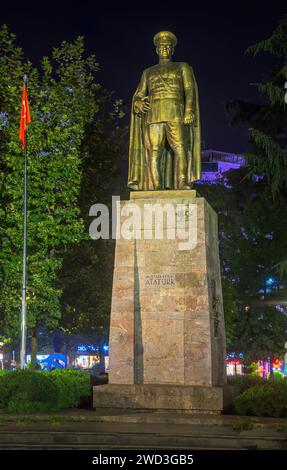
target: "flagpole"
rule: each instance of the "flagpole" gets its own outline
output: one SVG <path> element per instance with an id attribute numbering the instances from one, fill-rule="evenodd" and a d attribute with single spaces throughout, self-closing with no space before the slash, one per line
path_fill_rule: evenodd
<path id="1" fill-rule="evenodd" d="M 26 291 L 26 284 L 27 262 L 27 201 L 28 185 L 27 162 L 27 130 L 25 130 L 25 136 L 24 159 L 24 199 L 23 222 L 23 260 L 22 283 L 22 294 L 21 317 L 21 333 L 20 356 L 20 364 L 21 370 L 25 368 L 26 347 L 27 327 L 27 314 Z M 27 84 L 27 75 L 24 75 L 23 80 L 25 87 Z"/>

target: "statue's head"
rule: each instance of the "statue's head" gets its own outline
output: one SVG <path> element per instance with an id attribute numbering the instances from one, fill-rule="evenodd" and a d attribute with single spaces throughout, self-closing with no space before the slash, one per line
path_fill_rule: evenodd
<path id="1" fill-rule="evenodd" d="M 174 52 L 174 49 L 177 43 L 177 39 L 176 37 L 172 32 L 168 31 L 162 31 L 157 33 L 154 37 L 153 41 L 155 46 L 156 46 L 156 51 L 160 59 L 171 59 L 172 56 Z"/>

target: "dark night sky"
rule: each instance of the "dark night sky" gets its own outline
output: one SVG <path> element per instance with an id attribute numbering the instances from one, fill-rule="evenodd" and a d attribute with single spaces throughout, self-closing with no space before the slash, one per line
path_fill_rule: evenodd
<path id="1" fill-rule="evenodd" d="M 206 147 L 226 151 L 241 152 L 246 149 L 247 133 L 245 129 L 231 129 L 223 107 L 224 100 L 235 98 L 258 100 L 258 94 L 255 86 L 249 85 L 260 81 L 262 77 L 272 67 L 272 61 L 266 55 L 255 59 L 244 55 L 245 49 L 251 44 L 270 35 L 277 23 L 287 12 L 284 2 L 272 1 L 265 6 L 263 2 L 256 1 L 205 2 L 207 1 L 139 2 L 127 3 L 119 0 L 115 4 L 108 1 L 79 1 L 75 3 L 59 0 L 56 2 L 50 1 L 24 2 L 20 10 L 18 2 L 5 2 L 5 6 L 1 5 L 0 24 L 7 23 L 11 31 L 16 33 L 19 45 L 24 48 L 26 56 L 35 61 L 47 53 L 63 39 L 71 40 L 78 35 L 84 35 L 89 52 L 94 52 L 102 68 L 98 78 L 105 87 L 115 91 L 117 97 L 123 98 L 129 110 L 131 98 L 143 69 L 154 64 L 157 60 L 152 42 L 153 35 L 161 29 L 169 29 L 177 35 L 179 41 L 174 60 L 185 61 L 193 66 L 199 86 L 203 139 Z"/>

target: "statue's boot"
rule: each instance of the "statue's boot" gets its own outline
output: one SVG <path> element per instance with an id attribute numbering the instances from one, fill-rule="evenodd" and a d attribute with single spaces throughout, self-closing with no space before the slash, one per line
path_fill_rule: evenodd
<path id="1" fill-rule="evenodd" d="M 139 190 L 139 185 L 137 184 L 131 184 L 129 185 L 130 189 L 137 191 Z"/>
<path id="2" fill-rule="evenodd" d="M 185 180 L 181 181 L 180 181 L 178 185 L 178 189 L 181 190 L 187 190 L 192 188 L 187 184 Z"/>

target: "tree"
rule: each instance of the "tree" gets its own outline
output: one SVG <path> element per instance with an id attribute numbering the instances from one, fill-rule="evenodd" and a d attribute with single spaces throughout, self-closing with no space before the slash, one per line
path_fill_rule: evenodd
<path id="1" fill-rule="evenodd" d="M 232 114 L 231 124 L 235 126 L 246 123 L 249 127 L 250 139 L 247 155 L 248 168 L 232 190 L 235 198 L 230 199 L 232 207 L 225 208 L 234 226 L 231 230 L 230 236 L 226 238 L 225 220 L 221 218 L 224 228 L 221 244 L 225 265 L 223 273 L 228 285 L 236 286 L 234 298 L 238 305 L 233 311 L 233 316 L 229 311 L 231 334 L 232 338 L 229 346 L 236 352 L 244 352 L 247 358 L 252 359 L 272 357 L 283 353 L 287 329 L 286 308 L 278 301 L 286 287 L 287 264 L 283 257 L 286 252 L 286 219 L 287 175 L 286 171 L 287 157 L 287 121 L 286 104 L 284 100 L 284 86 L 287 80 L 287 18 L 284 18 L 269 38 L 249 47 L 247 51 L 255 56 L 260 53 L 267 52 L 276 58 L 276 66 L 257 88 L 264 100 L 260 103 L 251 103 L 240 100 L 233 100 L 226 103 L 226 110 Z M 234 210 L 236 202 L 239 208 L 236 218 L 230 215 Z M 267 286 L 267 281 L 273 277 L 274 286 Z M 268 297 L 273 289 L 273 302 L 269 302 Z M 228 246 L 232 249 L 227 256 Z M 251 178 L 248 184 L 245 177 Z"/>
<path id="2" fill-rule="evenodd" d="M 286 95 L 287 73 L 287 16 L 277 26 L 270 37 L 249 47 L 246 52 L 252 53 L 255 57 L 264 51 L 277 59 L 277 66 L 258 87 L 259 91 L 265 99 L 264 104 L 256 104 L 238 100 L 233 100 L 226 103 L 227 112 L 234 113 L 230 123 L 234 126 L 244 123 L 249 125 L 250 137 L 250 143 L 247 155 L 250 170 L 249 175 L 257 176 L 262 175 L 266 180 L 274 198 L 278 199 L 283 205 L 286 203 L 287 183 L 287 110 Z M 277 269 L 282 277 L 287 272 L 287 260 L 283 252 L 281 258 L 277 264 Z"/>
<path id="3" fill-rule="evenodd" d="M 29 157 L 28 170 L 29 187 L 28 212 L 28 263 L 27 284 L 28 320 L 29 331 L 36 338 L 38 327 L 55 328 L 61 316 L 60 301 L 62 292 L 61 287 L 55 285 L 57 274 L 62 265 L 64 252 L 85 237 L 84 224 L 81 218 L 78 203 L 82 173 L 80 153 L 86 130 L 93 120 L 98 109 L 98 105 L 95 96 L 99 89 L 94 77 L 98 67 L 94 55 L 86 57 L 83 38 L 79 37 L 71 44 L 64 41 L 59 47 L 53 50 L 51 58 L 43 57 L 40 70 L 24 59 L 23 51 L 15 46 L 15 37 L 5 25 L 0 32 L 0 156 L 0 183 L 1 187 L 0 220 L 0 240 L 1 244 L 0 267 L 1 296 L 0 301 L 0 320 L 1 332 L 7 337 L 15 337 L 18 331 L 21 289 L 22 247 L 23 169 L 23 156 L 18 139 L 19 107 L 21 92 L 21 80 L 25 72 L 29 77 L 29 94 L 32 122 L 29 127 L 28 140 Z"/>
<path id="4" fill-rule="evenodd" d="M 111 302 L 114 259 L 114 240 L 110 239 L 90 240 L 79 242 L 66 256 L 58 279 L 59 285 L 63 286 L 62 304 L 63 316 L 61 322 L 61 326 L 66 333 L 74 333 L 85 336 L 86 340 L 106 342 L 108 338 Z M 127 147 L 127 128 L 121 125 L 121 120 L 124 115 L 122 104 L 120 100 L 114 100 L 112 93 L 102 91 L 98 98 L 99 108 L 97 118 L 90 126 L 81 149 L 81 156 L 83 176 L 79 205 L 87 234 L 91 220 L 89 213 L 91 205 L 98 202 L 106 204 L 109 209 L 111 223 L 111 209 L 112 195 L 118 195 L 122 198 L 127 198 L 126 179 L 122 168 Z"/>
<path id="5" fill-rule="evenodd" d="M 241 123 L 248 123 L 250 135 L 250 146 L 248 156 L 248 160 L 251 170 L 250 174 L 255 175 L 261 174 L 265 176 L 274 197 L 280 197 L 280 193 L 286 193 L 287 185 L 287 104 L 284 98 L 286 92 L 285 85 L 287 82 L 287 17 L 282 20 L 269 38 L 261 41 L 249 47 L 246 52 L 254 55 L 254 57 L 263 52 L 268 53 L 277 59 L 277 64 L 275 68 L 258 87 L 258 89 L 264 99 L 264 104 L 257 104 L 245 102 L 241 100 L 234 100 L 226 103 L 227 111 L 233 112 L 232 124 L 237 125 Z"/>
<path id="6" fill-rule="evenodd" d="M 273 268 L 280 260 L 283 254 L 287 249 L 287 216 L 285 206 L 280 201 L 273 199 L 266 181 L 246 178 L 248 169 L 244 168 L 226 173 L 225 177 L 218 185 L 198 185 L 197 189 L 212 205 L 218 215 L 219 225 L 219 241 L 223 289 L 224 306 L 227 336 L 227 347 L 229 352 L 244 353 L 246 359 L 250 361 L 259 357 L 264 358 L 278 355 L 283 353 L 287 332 L 287 312 L 285 308 L 280 306 L 280 302 L 270 305 L 267 301 L 269 292 L 283 291 L 287 284 L 286 277 L 282 279 L 277 278 Z M 274 281 L 270 286 L 270 278 Z"/>

